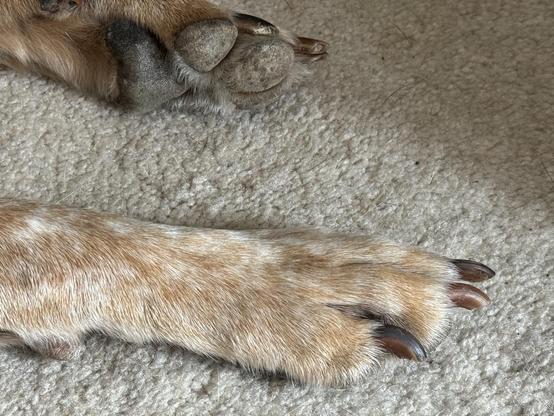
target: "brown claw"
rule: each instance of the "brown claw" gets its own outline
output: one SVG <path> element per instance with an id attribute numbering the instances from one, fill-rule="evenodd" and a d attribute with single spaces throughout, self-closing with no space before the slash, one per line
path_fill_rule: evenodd
<path id="1" fill-rule="evenodd" d="M 455 265 L 463 280 L 474 282 L 479 282 L 487 280 L 491 278 L 495 275 L 494 271 L 485 265 L 478 262 L 467 260 L 455 259 L 450 262 Z"/>
<path id="2" fill-rule="evenodd" d="M 426 359 L 427 357 L 426 351 L 419 341 L 411 334 L 407 331 L 399 327 L 391 325 L 386 325 L 376 330 L 376 336 L 379 343 L 386 351 L 395 355 L 400 358 L 408 359 L 416 361 L 421 361 Z"/>
<path id="3" fill-rule="evenodd" d="M 449 292 L 450 298 L 455 305 L 459 307 L 471 310 L 483 307 L 490 303 L 490 298 L 482 291 L 474 286 L 462 283 L 454 283 L 449 286 Z"/>
<path id="4" fill-rule="evenodd" d="M 295 52 L 300 55 L 317 56 L 317 58 L 310 61 L 311 62 L 324 58 L 326 54 L 329 45 L 324 41 L 287 34 L 281 33 L 277 27 L 271 23 L 261 18 L 247 14 L 235 13 L 233 16 L 233 20 L 239 31 L 252 35 L 265 36 L 277 36 L 281 34 L 282 39 L 291 44 Z"/>
<path id="5" fill-rule="evenodd" d="M 293 45 L 295 51 L 300 54 L 311 55 L 321 55 L 326 54 L 328 47 L 328 43 L 323 41 L 309 38 L 301 37 L 297 37 L 297 42 Z"/>
<path id="6" fill-rule="evenodd" d="M 279 32 L 278 28 L 269 22 L 265 20 L 258 17 L 245 14 L 238 13 L 234 13 L 233 16 L 234 21 L 237 27 L 240 31 L 254 35 L 270 36 L 277 35 Z"/>

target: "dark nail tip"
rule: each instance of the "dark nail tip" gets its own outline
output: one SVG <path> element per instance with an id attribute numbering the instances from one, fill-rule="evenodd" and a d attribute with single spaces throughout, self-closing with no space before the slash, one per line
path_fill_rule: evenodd
<path id="1" fill-rule="evenodd" d="M 459 259 L 455 259 L 450 262 L 455 265 L 464 280 L 475 282 L 479 282 L 487 280 L 495 276 L 495 271 L 483 264 L 475 261 L 469 260 Z"/>
<path id="2" fill-rule="evenodd" d="M 427 353 L 422 345 L 411 333 L 404 329 L 393 325 L 386 325 L 376 330 L 376 336 L 380 345 L 388 352 L 393 354 L 400 358 L 408 359 L 416 361 L 424 361 L 427 357 Z"/>
<path id="3" fill-rule="evenodd" d="M 477 309 L 486 306 L 491 303 L 490 298 L 481 290 L 471 285 L 460 283 L 454 283 L 450 285 L 449 290 L 450 298 L 455 305 L 462 308 L 470 310 Z"/>
<path id="4" fill-rule="evenodd" d="M 319 55 L 324 54 L 327 52 L 329 45 L 327 42 L 315 39 L 303 37 L 297 37 L 297 42 L 295 48 L 298 52 L 313 55 Z"/>

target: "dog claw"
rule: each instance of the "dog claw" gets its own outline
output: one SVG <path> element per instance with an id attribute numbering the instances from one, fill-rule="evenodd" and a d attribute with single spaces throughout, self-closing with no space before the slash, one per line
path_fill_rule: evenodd
<path id="1" fill-rule="evenodd" d="M 233 16 L 234 23 L 241 32 L 260 36 L 277 36 L 281 34 L 286 42 L 290 43 L 296 53 L 300 55 L 318 56 L 325 57 L 329 45 L 325 41 L 291 35 L 285 35 L 279 31 L 277 27 L 271 23 L 261 18 L 247 14 L 235 13 Z"/>
<path id="2" fill-rule="evenodd" d="M 475 261 L 455 259 L 450 262 L 455 265 L 463 280 L 474 282 L 479 282 L 487 280 L 491 278 L 495 275 L 494 271 L 485 265 Z"/>
<path id="3" fill-rule="evenodd" d="M 387 352 L 391 353 L 400 358 L 408 359 L 416 361 L 424 361 L 427 357 L 426 351 L 419 341 L 411 334 L 407 331 L 399 327 L 391 325 L 386 325 L 377 329 L 376 334 L 379 343 Z"/>
<path id="4" fill-rule="evenodd" d="M 300 54 L 311 55 L 317 55 L 315 56 L 326 54 L 328 47 L 328 43 L 323 41 L 309 38 L 301 37 L 297 37 L 297 41 L 294 46 L 295 51 Z"/>
<path id="5" fill-rule="evenodd" d="M 258 17 L 239 13 L 233 14 L 234 21 L 237 26 L 239 30 L 253 35 L 272 36 L 277 35 L 279 32 L 278 28 L 269 22 L 265 20 Z"/>
<path id="6" fill-rule="evenodd" d="M 454 283 L 449 286 L 449 293 L 451 301 L 457 306 L 466 309 L 471 310 L 483 307 L 490 303 L 490 298 L 481 290 L 471 285 L 460 283 Z"/>

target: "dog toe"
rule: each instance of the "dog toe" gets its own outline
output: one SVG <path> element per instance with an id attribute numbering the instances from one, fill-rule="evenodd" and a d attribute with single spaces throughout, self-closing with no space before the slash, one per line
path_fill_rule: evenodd
<path id="1" fill-rule="evenodd" d="M 181 55 L 186 63 L 196 71 L 204 73 L 213 70 L 228 54 L 235 44 L 238 33 L 238 29 L 231 21 L 218 19 L 197 22 L 188 26 L 179 33 L 175 41 L 175 48 Z"/>
<path id="2" fill-rule="evenodd" d="M 240 46 L 234 49 L 232 53 L 222 64 L 218 75 L 231 91 L 242 93 L 253 93 L 266 91 L 282 82 L 291 71 L 294 61 L 294 51 L 289 45 L 276 38 L 259 38 L 242 35 Z"/>

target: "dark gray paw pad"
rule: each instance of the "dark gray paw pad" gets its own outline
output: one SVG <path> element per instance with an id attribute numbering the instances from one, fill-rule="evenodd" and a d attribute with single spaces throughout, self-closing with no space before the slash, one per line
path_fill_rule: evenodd
<path id="1" fill-rule="evenodd" d="M 240 47 L 236 47 L 228 58 L 220 65 L 222 73 L 220 79 L 224 80 L 230 90 L 242 93 L 262 92 L 274 87 L 283 81 L 291 71 L 295 60 L 294 51 L 289 45 L 276 38 L 262 37 L 250 37 L 241 43 Z"/>
<path id="2" fill-rule="evenodd" d="M 122 20 L 113 22 L 108 28 L 106 41 L 118 61 L 118 80 L 121 93 L 120 104 L 138 111 L 149 111 L 157 108 L 166 102 L 177 97 L 186 91 L 186 86 L 180 85 L 174 80 L 171 67 L 168 61 L 166 50 L 154 35 L 147 30 L 129 21 Z"/>
<path id="3" fill-rule="evenodd" d="M 175 43 L 175 49 L 179 52 L 186 63 L 194 69 L 200 72 L 208 72 L 215 68 L 228 54 L 234 45 L 238 34 L 238 29 L 231 21 L 218 19 L 220 20 L 207 20 L 194 23 L 185 28 L 177 37 Z"/>
<path id="4" fill-rule="evenodd" d="M 119 57 L 125 57 L 139 45 L 143 45 L 151 50 L 151 54 L 159 54 L 159 44 L 153 36 L 146 30 L 140 27 L 136 24 L 127 20 L 116 20 L 108 26 L 106 41 L 111 50 Z"/>

